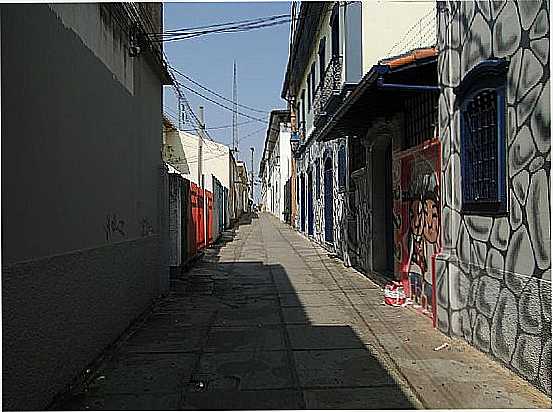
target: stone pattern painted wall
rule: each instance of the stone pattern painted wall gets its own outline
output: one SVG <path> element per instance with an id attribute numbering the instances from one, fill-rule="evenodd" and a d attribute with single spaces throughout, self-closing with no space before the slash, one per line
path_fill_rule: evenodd
<path id="1" fill-rule="evenodd" d="M 338 179 L 338 150 L 340 146 L 347 144 L 345 137 L 327 142 L 311 142 L 297 163 L 297 172 L 299 177 L 303 172 L 305 175 L 305 192 L 306 196 L 305 205 L 306 209 L 308 205 L 307 196 L 307 174 L 308 170 L 312 170 L 313 176 L 313 184 L 314 228 L 314 237 L 317 242 L 325 245 L 324 198 L 324 163 L 327 156 L 332 156 L 333 178 L 333 196 L 334 202 L 333 207 L 334 225 L 333 223 L 334 237 L 334 251 L 340 258 L 344 259 L 347 255 L 347 249 L 345 233 L 346 228 L 345 197 L 345 193 L 339 190 Z M 315 175 L 316 171 L 315 162 L 320 162 L 320 170 L 321 174 L 320 183 L 320 192 L 317 197 L 316 179 Z M 306 232 L 307 234 L 307 209 L 306 212 Z M 297 229 L 301 228 L 298 222 Z M 298 216 L 301 214 L 298 209 Z"/>
<path id="2" fill-rule="evenodd" d="M 550 395 L 551 391 L 551 277 L 550 244 L 550 113 L 549 53 L 549 1 L 440 2 L 438 9 L 439 80 L 442 88 L 439 103 L 440 138 L 442 143 L 443 225 L 444 252 L 437 262 L 437 306 L 438 327 L 444 332 L 461 337 L 504 364 Z M 507 82 L 507 170 L 508 216 L 498 217 L 469 216 L 461 213 L 461 197 L 459 111 L 455 109 L 453 89 L 475 64 L 490 58 L 506 58 L 510 60 Z"/>

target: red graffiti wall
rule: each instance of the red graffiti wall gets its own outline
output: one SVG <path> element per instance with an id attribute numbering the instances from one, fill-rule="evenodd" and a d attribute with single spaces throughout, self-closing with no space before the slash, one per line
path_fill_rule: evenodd
<path id="1" fill-rule="evenodd" d="M 399 275 L 407 294 L 412 300 L 414 306 L 435 320 L 435 256 L 441 249 L 441 236 L 440 229 L 441 221 L 440 198 L 440 144 L 438 139 L 433 139 L 410 149 L 394 153 L 392 162 L 393 190 L 394 249 L 395 272 Z"/>

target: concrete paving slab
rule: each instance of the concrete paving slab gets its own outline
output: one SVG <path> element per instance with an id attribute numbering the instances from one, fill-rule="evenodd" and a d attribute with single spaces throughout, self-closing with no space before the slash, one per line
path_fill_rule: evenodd
<path id="1" fill-rule="evenodd" d="M 198 351 L 201 347 L 207 330 L 203 327 L 194 326 L 167 328 L 152 328 L 147 324 L 142 328 L 129 337 L 121 351 L 124 352 L 185 352 Z"/>
<path id="2" fill-rule="evenodd" d="M 364 410 L 375 410 L 398 409 L 404 410 L 411 409 L 415 409 L 413 404 L 415 401 L 410 399 L 397 385 L 387 385 L 387 386 L 371 388 L 339 388 L 311 390 L 304 390 L 304 396 L 306 403 L 306 408 L 312 410 L 342 409 L 353 410 L 363 409 Z"/>
<path id="3" fill-rule="evenodd" d="M 297 290 L 292 293 L 280 293 L 279 296 L 281 307 L 306 306 L 314 307 L 321 306 L 350 306 L 345 295 L 339 291 L 315 290 Z"/>
<path id="4" fill-rule="evenodd" d="M 340 349 L 336 350 L 300 351 L 293 352 L 301 387 L 308 388 L 325 387 L 323 388 L 340 387 L 394 385 L 395 381 L 375 357 L 367 349 Z"/>
<path id="5" fill-rule="evenodd" d="M 323 291 L 321 292 L 340 291 L 340 288 L 336 285 L 329 283 L 315 282 L 309 283 L 291 282 L 284 284 L 286 283 L 277 284 L 276 287 L 278 294 L 282 294 L 299 293 L 307 291 L 316 292 Z"/>
<path id="6" fill-rule="evenodd" d="M 229 307 L 223 308 L 218 312 L 214 322 L 214 326 L 247 326 L 270 325 L 282 323 L 280 317 L 278 310 L 278 304 L 274 301 L 266 301 L 260 300 L 255 302 L 243 304 L 238 307 Z"/>
<path id="7" fill-rule="evenodd" d="M 348 309 L 341 306 L 324 306 L 314 307 L 308 306 L 301 307 L 284 307 L 282 308 L 284 323 L 289 324 L 300 324 L 316 326 L 325 325 L 349 325 L 355 323 L 361 322 L 360 318 L 351 310 Z"/>
<path id="8" fill-rule="evenodd" d="M 203 378 L 209 391 L 218 381 L 230 378 L 235 382 L 232 389 L 248 390 L 257 389 L 277 389 L 294 387 L 293 377 L 287 353 L 283 351 L 261 351 L 251 352 L 207 353 L 201 356 L 199 369 L 195 372 Z"/>
<path id="9" fill-rule="evenodd" d="M 116 358 L 107 362 L 95 373 L 92 383 L 88 387 L 90 395 L 121 394 L 177 393 L 182 389 L 183 383 L 191 373 L 198 359 L 198 355 L 192 354 L 121 354 Z"/>
<path id="10" fill-rule="evenodd" d="M 352 327 L 348 325 L 344 326 L 339 325 L 321 326 L 287 325 L 286 327 L 290 340 L 292 350 L 307 350 L 330 349 L 362 349 L 365 347 L 363 342 L 356 333 Z"/>
<path id="11" fill-rule="evenodd" d="M 88 396 L 81 394 L 68 400 L 64 407 L 64 410 L 127 410 L 131 411 L 136 410 L 179 410 L 180 393 L 174 393 L 172 394 L 111 394 L 103 396 Z"/>
<path id="12" fill-rule="evenodd" d="M 185 394 L 182 410 L 295 410 L 302 409 L 303 401 L 301 391 L 283 389 L 281 390 L 260 390 L 238 391 L 209 391 Z"/>
<path id="13" fill-rule="evenodd" d="M 246 351 L 285 350 L 284 329 L 283 325 L 273 325 L 260 327 L 256 326 L 250 327 L 214 327 L 210 330 L 204 352 L 223 352 Z"/>

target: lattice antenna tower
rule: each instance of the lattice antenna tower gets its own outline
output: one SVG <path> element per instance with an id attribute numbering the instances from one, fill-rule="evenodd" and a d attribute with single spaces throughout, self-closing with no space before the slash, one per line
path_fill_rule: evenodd
<path id="1" fill-rule="evenodd" d="M 232 96 L 233 100 L 232 131 L 232 150 L 236 153 L 238 153 L 238 124 L 237 95 L 237 91 L 236 68 L 236 60 L 233 63 L 233 92 Z"/>

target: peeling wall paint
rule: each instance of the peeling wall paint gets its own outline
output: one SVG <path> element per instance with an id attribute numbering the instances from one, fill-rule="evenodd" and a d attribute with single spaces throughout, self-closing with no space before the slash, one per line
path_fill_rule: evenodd
<path id="1" fill-rule="evenodd" d="M 438 13 L 439 81 L 442 88 L 439 101 L 439 123 L 442 146 L 443 218 L 442 222 L 444 251 L 436 261 L 437 301 L 437 326 L 446 333 L 461 337 L 518 373 L 551 396 L 551 273 L 550 250 L 550 98 L 549 65 L 549 3 L 541 1 L 458 2 L 439 2 Z M 453 89 L 476 64 L 489 58 L 506 58 L 510 62 L 507 77 L 507 112 L 506 117 L 508 214 L 501 216 L 466 215 L 461 212 L 461 196 L 459 111 L 456 107 Z"/>

